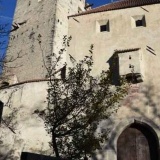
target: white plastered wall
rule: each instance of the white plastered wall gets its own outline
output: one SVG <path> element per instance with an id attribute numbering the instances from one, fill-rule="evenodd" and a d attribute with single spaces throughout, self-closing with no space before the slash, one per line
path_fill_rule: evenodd
<path id="1" fill-rule="evenodd" d="M 94 62 L 93 71 L 93 75 L 97 75 L 103 70 L 109 69 L 108 61 L 113 55 L 116 50 L 124 50 L 131 49 L 140 48 L 139 52 L 141 56 L 140 64 L 136 61 L 139 59 L 135 57 L 135 65 L 138 64 L 144 77 L 144 83 L 135 84 L 133 85 L 130 94 L 126 98 L 122 104 L 120 108 L 116 114 L 112 115 L 111 120 L 106 122 L 107 123 L 103 126 L 106 130 L 109 126 L 111 130 L 110 138 L 112 142 L 106 142 L 103 147 L 104 147 L 105 160 L 117 160 L 116 150 L 118 137 L 125 128 L 136 120 L 145 123 L 155 130 L 158 137 L 160 137 L 160 125 L 159 111 L 160 103 L 159 99 L 160 91 L 159 79 L 160 75 L 159 73 L 160 67 L 159 63 L 160 59 L 160 48 L 159 44 L 160 38 L 160 19 L 159 14 L 160 4 L 155 4 L 153 5 L 143 6 L 143 8 L 139 7 L 130 8 L 90 14 L 72 17 L 69 18 L 69 33 L 72 37 L 72 41 L 68 50 L 68 54 L 71 54 L 76 60 L 80 60 L 90 53 L 88 51 L 92 43 L 94 46 L 93 56 Z M 110 27 L 110 32 L 97 32 L 97 22 L 102 21 L 109 21 Z M 141 17 L 144 14 L 146 22 L 146 27 L 133 27 L 133 17 Z M 124 68 L 124 73 L 129 68 Z M 123 64 L 127 66 L 128 62 L 127 62 Z M 117 130 L 117 125 L 120 130 Z M 68 63 L 70 62 L 68 56 Z"/>
<path id="2" fill-rule="evenodd" d="M 21 153 L 24 152 L 35 153 L 45 155 L 51 155 L 52 152 L 49 146 L 49 142 L 51 141 L 51 138 L 46 131 L 44 127 L 44 122 L 38 115 L 33 112 L 36 110 L 42 110 L 46 108 L 47 104 L 47 86 L 48 88 L 47 82 L 31 82 L 33 83 L 28 83 L 1 90 L 0 93 L 0 99 L 4 104 L 3 112 L 2 117 L 6 122 L 8 116 L 12 114 L 14 115 L 8 128 L 2 121 L 0 132 L 1 142 L 0 146 L 0 150 L 1 160 L 5 159 L 5 157 L 10 158 L 14 160 L 20 160 Z"/>

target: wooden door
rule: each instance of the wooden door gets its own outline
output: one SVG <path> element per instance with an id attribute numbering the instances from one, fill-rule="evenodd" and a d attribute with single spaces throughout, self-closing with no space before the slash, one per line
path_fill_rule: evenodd
<path id="1" fill-rule="evenodd" d="M 153 137 L 151 133 L 148 132 L 147 134 L 147 130 L 142 128 L 141 130 L 139 127 L 129 127 L 123 132 L 122 133 L 119 138 L 117 144 L 117 160 L 158 160 L 158 156 L 155 139 L 154 136 Z"/>

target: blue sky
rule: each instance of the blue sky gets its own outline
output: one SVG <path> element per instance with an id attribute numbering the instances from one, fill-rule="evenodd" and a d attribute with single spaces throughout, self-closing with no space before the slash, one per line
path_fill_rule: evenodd
<path id="1" fill-rule="evenodd" d="M 12 17 L 13 15 L 14 10 L 16 2 L 16 0 L 1 0 L 1 2 L 0 15 L 3 16 Z"/>
<path id="2" fill-rule="evenodd" d="M 3 27 L 4 25 L 8 25 L 5 27 L 5 31 L 6 31 L 10 30 L 12 22 L 13 15 L 15 6 L 16 4 L 16 0 L 1 0 L 0 3 L 0 26 Z M 0 43 L 3 43 L 3 45 L 1 45 L 0 50 L 0 59 L 4 56 L 8 42 L 8 36 L 5 34 L 2 35 L 2 32 L 0 35 Z M 1 68 L 0 71 L 1 73 Z"/>
<path id="3" fill-rule="evenodd" d="M 86 0 L 87 2 L 91 4 L 92 3 L 95 5 L 92 7 L 97 7 L 105 4 L 113 2 L 113 0 Z M 115 1 L 116 0 L 114 0 L 114 1 Z"/>
<path id="4" fill-rule="evenodd" d="M 14 9 L 16 4 L 16 0 L 0 0 L 2 1 L 1 4 L 2 7 L 0 9 L 0 16 L 13 17 Z M 112 2 L 112 0 L 85 0 L 89 3 L 93 3 L 94 4 L 94 8 L 95 7 L 106 4 Z"/>
<path id="5" fill-rule="evenodd" d="M 16 6 L 16 0 L 0 0 L 0 25 L 8 23 L 6 24 L 8 24 L 7 29 L 9 30 L 11 26 L 13 18 L 15 6 Z M 92 7 L 97 7 L 101 5 L 108 4 L 106 3 L 110 3 L 114 0 L 85 0 L 90 4 L 92 4 L 93 2 L 94 6 Z M 7 37 L 4 38 L 0 37 L 0 41 L 2 41 L 2 38 L 4 42 L 5 40 L 5 45 L 7 46 L 8 41 Z M 5 53 L 5 49 L 2 50 L 1 48 L 0 53 L 0 57 Z"/>
<path id="6" fill-rule="evenodd" d="M 16 5 L 16 0 L 0 0 L 0 23 L 4 22 L 8 21 L 7 22 L 11 23 L 12 21 L 13 16 L 15 7 Z M 106 4 L 111 2 L 114 0 L 87 0 L 85 1 L 91 4 L 93 3 L 95 5 L 92 7 L 98 7 L 98 6 Z"/>

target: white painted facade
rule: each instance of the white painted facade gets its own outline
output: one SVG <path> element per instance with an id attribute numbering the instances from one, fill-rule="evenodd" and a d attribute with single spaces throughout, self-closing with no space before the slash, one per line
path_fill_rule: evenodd
<path id="1" fill-rule="evenodd" d="M 135 122 L 146 124 L 152 128 L 160 139 L 159 97 L 160 97 L 159 73 L 160 67 L 159 63 L 160 57 L 160 48 L 159 44 L 160 40 L 160 15 L 159 17 L 160 4 L 146 5 L 148 6 L 129 8 L 70 17 L 69 21 L 67 16 L 76 13 L 84 8 L 85 1 L 79 0 L 60 0 L 54 1 L 48 0 L 26 1 L 18 0 L 15 16 L 15 21 L 20 22 L 27 20 L 27 23 L 23 25 L 11 34 L 10 46 L 11 46 L 9 54 L 15 55 L 20 51 L 26 55 L 13 63 L 17 65 L 24 64 L 19 68 L 14 69 L 10 72 L 17 76 L 18 82 L 22 82 L 24 80 L 44 78 L 46 74 L 40 48 L 36 40 L 40 34 L 45 55 L 54 52 L 58 52 L 61 46 L 63 35 L 73 36 L 66 54 L 72 55 L 77 60 L 83 59 L 89 52 L 88 51 L 92 43 L 94 46 L 94 51 L 93 55 L 94 61 L 93 74 L 97 75 L 100 71 L 109 69 L 109 59 L 118 51 L 120 75 L 126 75 L 132 72 L 129 66 L 134 65 L 134 72 L 141 74 L 143 78 L 143 82 L 132 85 L 129 94 L 124 101 L 118 111 L 108 120 L 100 123 L 96 133 L 101 133 L 101 130 L 110 129 L 109 139 L 106 143 L 102 144 L 102 150 L 104 155 L 100 154 L 98 160 L 117 160 L 117 141 L 119 136 L 126 127 Z M 1 125 L 0 134 L 3 138 L 3 143 L 0 143 L 0 154 L 3 153 L 0 159 L 4 160 L 6 156 L 11 156 L 6 160 L 20 160 L 21 152 L 28 152 L 47 155 L 51 155 L 52 151 L 49 148 L 48 142 L 50 141 L 50 136 L 45 132 L 43 121 L 33 113 L 37 109 L 44 109 L 47 104 L 46 100 L 47 94 L 47 81 L 36 82 L 24 83 L 0 90 L 0 100 L 4 103 L 3 116 L 4 118 L 8 116 L 12 109 L 18 109 L 17 115 L 15 120 L 16 126 L 15 134 L 3 124 Z M 135 22 L 143 17 L 145 17 L 146 26 L 136 27 Z M 100 32 L 100 26 L 109 24 L 109 30 L 105 32 Z M 64 61 L 70 66 L 69 57 L 64 57 Z M 9 104 L 11 105 L 9 109 Z"/>
<path id="2" fill-rule="evenodd" d="M 47 155 L 51 155 L 52 152 L 49 146 L 50 137 L 47 133 L 44 128 L 44 121 L 38 116 L 34 112 L 38 109 L 43 110 L 47 105 L 47 99 L 46 101 L 47 93 L 47 82 L 35 82 L 18 85 L 5 89 L 1 90 L 0 95 L 0 100 L 4 103 L 2 116 L 3 120 L 7 122 L 7 117 L 11 116 L 11 122 L 7 126 L 2 122 L 0 132 L 0 137 L 1 141 L 0 146 L 0 159 L 3 160 L 3 159 L 7 160 L 11 159 L 13 160 L 20 159 L 22 152 L 27 152 L 40 154 Z M 10 130 L 9 125 L 11 128 Z M 10 115 L 13 114 L 13 116 Z"/>
<path id="3" fill-rule="evenodd" d="M 8 49 L 7 55 L 10 57 L 17 57 L 17 54 L 19 54 L 21 58 L 17 58 L 13 63 L 7 64 L 11 67 L 8 74 L 17 76 L 18 82 L 34 79 L 40 79 L 45 77 L 47 73 L 44 62 L 47 56 L 53 53 L 57 53 L 62 46 L 63 36 L 68 34 L 68 17 L 69 15 L 78 13 L 79 8 L 84 11 L 85 4 L 85 0 L 40 0 L 42 1 L 34 0 L 17 0 L 17 4 L 14 17 L 14 21 L 15 26 L 20 26 L 17 28 L 13 27 L 13 31 L 11 32 L 10 41 L 10 46 Z M 39 41 L 41 42 L 41 46 L 39 45 Z"/>
<path id="4" fill-rule="evenodd" d="M 54 52 L 58 52 L 62 45 L 63 36 L 68 34 L 68 17 L 69 15 L 78 13 L 80 10 L 84 11 L 85 4 L 85 0 L 17 0 L 17 3 L 14 17 L 13 30 L 11 33 L 10 38 L 9 47 L 6 55 L 10 57 L 17 57 L 17 53 L 22 58 L 18 58 L 12 63 L 8 63 L 9 67 L 14 67 L 8 69 L 7 75 L 9 75 L 9 79 L 8 81 L 10 85 L 8 88 L 0 90 L 0 101 L 4 104 L 3 109 L 0 133 L 0 160 L 20 160 L 21 155 L 25 152 L 43 155 L 53 156 L 52 152 L 49 146 L 50 138 L 44 127 L 44 121 L 35 114 L 33 113 L 38 109 L 43 110 L 47 105 L 47 90 L 48 86 L 46 76 L 47 72 L 45 66 L 45 62 L 46 56 Z M 14 125 L 14 132 L 3 123 L 12 112 L 15 113 L 10 125 Z M 39 42 L 42 44 L 40 48 Z"/>
<path id="5" fill-rule="evenodd" d="M 96 75 L 103 70 L 107 70 L 111 67 L 109 63 L 110 59 L 117 53 L 118 59 L 118 71 L 120 76 L 132 73 L 130 65 L 134 65 L 134 72 L 142 75 L 143 82 L 141 83 L 132 84 L 129 94 L 124 101 L 117 113 L 111 116 L 109 120 L 105 121 L 105 120 L 100 123 L 96 133 L 102 133 L 109 128 L 111 131 L 109 135 L 109 139 L 106 143 L 102 144 L 103 152 L 104 155 L 100 154 L 98 160 L 117 160 L 117 142 L 120 135 L 127 127 L 134 123 L 145 124 L 152 128 L 160 142 L 160 128 L 159 107 L 160 101 L 159 102 L 160 89 L 159 80 L 160 72 L 159 74 L 160 67 L 159 63 L 160 57 L 160 48 L 159 44 L 160 38 L 160 27 L 159 29 L 160 19 L 159 12 L 160 8 L 160 4 L 154 4 L 152 5 L 148 5 L 141 7 L 137 7 L 122 9 L 100 12 L 83 15 L 75 16 L 69 18 L 69 36 L 72 35 L 72 40 L 68 52 L 71 55 L 77 60 L 82 59 L 85 55 L 89 54 L 90 44 L 94 45 L 93 57 L 94 61 L 93 74 Z M 136 27 L 136 20 L 142 19 L 142 17 L 145 17 L 145 26 Z M 109 21 L 109 31 L 100 32 L 100 25 L 106 25 Z M 138 49 L 135 52 L 134 49 Z"/>

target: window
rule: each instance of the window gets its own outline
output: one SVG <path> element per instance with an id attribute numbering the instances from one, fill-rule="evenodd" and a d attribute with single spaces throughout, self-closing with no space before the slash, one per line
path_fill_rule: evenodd
<path id="1" fill-rule="evenodd" d="M 145 16 L 143 15 L 136 15 L 138 16 L 133 16 L 132 19 L 132 28 L 142 27 L 146 27 L 146 23 Z"/>
<path id="2" fill-rule="evenodd" d="M 109 24 L 109 20 L 100 20 L 102 21 L 98 21 L 97 20 L 96 25 L 97 32 L 109 32 L 110 31 Z"/>
<path id="3" fill-rule="evenodd" d="M 108 31 L 107 30 L 107 26 L 106 25 L 102 25 L 101 27 L 100 25 L 100 32 Z"/>
<path id="4" fill-rule="evenodd" d="M 0 100 L 0 123 L 1 125 L 2 118 L 3 106 L 4 106 L 2 102 Z"/>
<path id="5" fill-rule="evenodd" d="M 142 20 L 138 20 L 135 22 L 137 27 L 142 26 L 143 26 L 143 21 Z"/>
<path id="6" fill-rule="evenodd" d="M 100 28 L 100 32 L 109 32 L 109 20 L 105 25 L 101 25 Z"/>
<path id="7" fill-rule="evenodd" d="M 65 66 L 61 68 L 61 79 L 64 80 L 65 80 L 66 76 L 66 64 Z"/>

